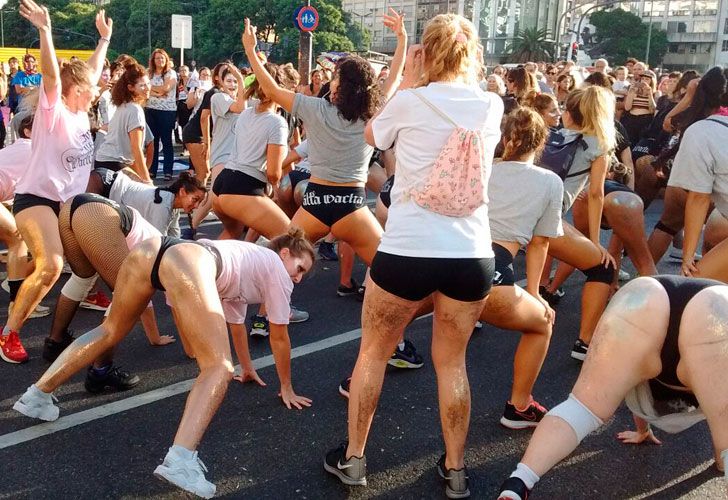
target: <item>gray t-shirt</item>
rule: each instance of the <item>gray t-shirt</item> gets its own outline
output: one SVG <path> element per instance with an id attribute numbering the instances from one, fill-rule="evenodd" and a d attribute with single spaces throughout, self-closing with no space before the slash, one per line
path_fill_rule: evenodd
<path id="1" fill-rule="evenodd" d="M 374 149 L 364 141 L 365 122 L 361 120 L 352 122 L 343 118 L 336 107 L 325 99 L 296 94 L 293 106 L 293 115 L 302 120 L 310 146 L 310 155 L 311 175 L 334 183 L 367 182 L 369 162 Z"/>
<path id="2" fill-rule="evenodd" d="M 574 173 L 584 171 L 583 174 L 572 177 L 568 177 L 563 181 L 564 193 L 562 210 L 564 214 L 570 209 L 579 193 L 584 189 L 589 180 L 591 163 L 595 160 L 606 153 L 601 151 L 596 136 L 583 135 L 583 139 L 587 145 L 586 149 L 579 147 L 576 152 L 569 173 Z M 564 128 L 559 131 L 567 138 L 576 135 L 580 132 Z"/>
<path id="3" fill-rule="evenodd" d="M 122 162 L 129 165 L 134 162 L 129 134 L 133 130 L 141 128 L 146 130 L 146 124 L 144 112 L 141 106 L 133 102 L 129 102 L 123 104 L 117 108 L 111 121 L 102 144 L 98 148 L 96 155 L 96 161 Z"/>
<path id="4" fill-rule="evenodd" d="M 176 236 L 174 228 L 179 215 L 173 207 L 175 195 L 171 192 L 160 190 L 159 195 L 162 201 L 158 203 L 154 202 L 156 187 L 135 181 L 122 173 L 118 173 L 110 190 L 109 198 L 117 203 L 130 206 L 135 209 L 151 224 L 164 235 Z"/>
<path id="5" fill-rule="evenodd" d="M 231 96 L 224 92 L 219 92 L 212 97 L 211 102 L 211 112 L 213 123 L 211 148 L 210 157 L 210 165 L 213 166 L 227 162 L 232 152 L 234 145 L 234 130 L 239 114 L 235 113 L 229 111 L 231 106 L 235 101 Z"/>
<path id="6" fill-rule="evenodd" d="M 267 148 L 269 144 L 287 146 L 288 130 L 286 120 L 281 116 L 271 112 L 258 113 L 255 105 L 243 111 L 237 119 L 234 129 L 234 146 L 230 158 L 226 164 L 225 168 L 242 172 L 263 182 L 267 182 L 266 168 Z"/>
<path id="7" fill-rule="evenodd" d="M 517 242 L 522 245 L 527 245 L 533 236 L 556 237 L 563 235 L 562 214 L 563 184 L 559 176 L 549 170 L 523 162 L 504 161 L 494 163 L 488 185 L 489 215 L 491 234 L 492 239 L 510 242 Z"/>
<path id="8" fill-rule="evenodd" d="M 687 129 L 683 135 L 677 154 L 674 160 L 667 186 L 672 186 L 703 194 L 711 194 L 711 198 L 721 215 L 728 218 L 728 127 L 721 125 L 728 124 L 728 117 L 719 115 L 711 115 L 710 120 L 720 121 L 721 123 L 705 120 L 697 121 Z"/>

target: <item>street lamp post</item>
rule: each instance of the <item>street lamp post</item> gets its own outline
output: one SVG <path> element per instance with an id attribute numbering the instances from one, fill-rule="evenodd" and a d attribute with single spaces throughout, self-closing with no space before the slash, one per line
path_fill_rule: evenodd
<path id="1" fill-rule="evenodd" d="M 361 40 L 363 43 L 363 19 L 373 14 L 372 9 L 369 9 L 368 13 L 362 14 L 352 11 L 350 11 L 350 15 L 351 14 L 358 17 L 360 21 L 360 30 L 362 38 Z M 359 48 L 363 49 L 363 45 Z"/>
<path id="2" fill-rule="evenodd" d="M 649 60 L 651 40 L 652 28 L 652 21 L 654 4 L 654 0 L 650 0 L 650 14 L 649 19 L 648 34 L 647 38 L 646 47 L 645 63 L 649 65 Z"/>
<path id="3" fill-rule="evenodd" d="M 148 26 L 147 27 L 148 49 L 148 53 L 151 54 L 151 0 L 147 0 L 147 22 Z"/>

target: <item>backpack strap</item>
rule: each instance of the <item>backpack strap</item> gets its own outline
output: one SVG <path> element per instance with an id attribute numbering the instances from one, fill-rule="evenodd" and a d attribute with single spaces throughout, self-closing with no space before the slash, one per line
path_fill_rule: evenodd
<path id="1" fill-rule="evenodd" d="M 589 172 L 591 169 L 591 165 L 587 168 L 573 173 L 567 172 L 564 178 L 576 177 L 585 173 Z M 583 138 L 583 134 L 580 134 L 576 137 L 575 142 L 578 142 L 578 146 L 580 146 L 584 150 L 588 150 L 588 145 Z"/>
<path id="2" fill-rule="evenodd" d="M 728 123 L 727 125 L 725 122 L 715 119 L 710 118 L 706 118 L 705 121 L 709 121 L 717 123 L 725 127 L 728 127 Z"/>
<path id="3" fill-rule="evenodd" d="M 414 89 L 412 93 L 431 109 L 435 112 L 446 121 L 453 125 L 456 129 L 461 127 L 445 113 L 434 105 L 427 99 Z"/>

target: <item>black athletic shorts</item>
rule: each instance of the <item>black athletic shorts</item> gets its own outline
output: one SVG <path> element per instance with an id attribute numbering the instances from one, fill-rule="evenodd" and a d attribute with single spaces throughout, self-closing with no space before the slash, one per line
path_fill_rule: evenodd
<path id="1" fill-rule="evenodd" d="M 56 216 L 59 216 L 61 203 L 58 201 L 51 200 L 46 198 L 30 194 L 19 194 L 15 193 L 12 211 L 15 216 L 23 210 L 36 206 L 46 206 L 52 209 Z"/>
<path id="2" fill-rule="evenodd" d="M 291 183 L 291 189 L 294 190 L 299 183 L 310 178 L 311 174 L 309 170 L 299 170 L 295 169 L 290 171 L 288 175 Z"/>
<path id="3" fill-rule="evenodd" d="M 77 209 L 86 204 L 91 203 L 100 203 L 108 206 L 116 210 L 120 218 L 120 228 L 125 237 L 128 235 L 133 227 L 134 217 L 133 213 L 129 207 L 117 203 L 102 196 L 92 193 L 84 193 L 74 197 L 71 204 L 69 220 L 71 228 L 73 230 L 73 216 Z"/>
<path id="4" fill-rule="evenodd" d="M 623 192 L 634 193 L 634 191 L 627 186 L 619 182 L 609 179 L 605 179 L 604 186 L 604 195 L 605 197 L 610 194 L 616 192 Z M 603 214 L 601 224 L 601 228 L 605 230 L 609 230 L 611 229 Z"/>
<path id="5" fill-rule="evenodd" d="M 515 277 L 513 263 L 513 256 L 509 250 L 502 246 L 493 242 L 492 247 L 495 254 L 495 271 L 493 279 L 493 286 L 515 286 Z"/>
<path id="6" fill-rule="evenodd" d="M 690 278 L 674 275 L 661 275 L 652 277 L 661 284 L 668 294 L 670 308 L 668 328 L 663 347 L 661 351 L 662 371 L 655 379 L 659 382 L 675 386 L 683 386 L 677 375 L 677 367 L 680 360 L 678 341 L 680 324 L 685 307 L 696 294 L 707 287 L 725 285 L 725 283 L 713 280 L 696 278 Z M 669 392 L 674 397 L 676 392 L 681 395 L 680 391 L 675 391 L 658 384 L 658 386 Z"/>
<path id="7" fill-rule="evenodd" d="M 118 175 L 125 175 L 118 173 L 120 172 L 107 168 L 102 167 L 94 169 L 91 173 L 92 176 L 95 175 L 100 179 L 101 187 L 101 195 L 106 198 L 110 198 L 110 191 Z"/>
<path id="8" fill-rule="evenodd" d="M 112 171 L 117 172 L 131 165 L 122 162 L 112 161 L 102 161 L 94 160 L 94 170 L 107 169 Z"/>
<path id="9" fill-rule="evenodd" d="M 217 177 L 212 188 L 213 193 L 218 196 L 223 195 L 265 196 L 266 192 L 266 183 L 240 171 L 224 168 Z"/>
<path id="10" fill-rule="evenodd" d="M 214 259 L 216 264 L 216 280 L 219 276 L 221 271 L 222 263 L 221 257 L 217 249 L 211 245 L 201 242 L 166 236 L 161 237 L 161 244 L 159 250 L 152 268 L 150 278 L 153 288 L 162 291 L 166 291 L 160 280 L 159 273 L 159 268 L 163 255 L 172 247 L 181 244 L 193 244 L 201 246 L 210 252 Z"/>
<path id="11" fill-rule="evenodd" d="M 308 212 L 325 225 L 330 227 L 343 218 L 366 205 L 366 196 L 364 187 L 348 187 L 323 185 L 309 182 L 302 203 L 302 207 Z"/>
<path id="12" fill-rule="evenodd" d="M 450 298 L 464 302 L 474 302 L 483 299 L 489 292 L 493 282 L 494 272 L 494 258 L 427 258 L 399 256 L 378 251 L 371 264 L 370 275 L 372 279 L 379 287 L 392 294 L 409 301 L 419 301 L 438 291 Z"/>
<path id="13" fill-rule="evenodd" d="M 379 197 L 383 204 L 387 209 L 391 206 L 391 190 L 393 186 L 395 177 L 396 176 L 392 175 L 384 182 L 379 193 Z"/>

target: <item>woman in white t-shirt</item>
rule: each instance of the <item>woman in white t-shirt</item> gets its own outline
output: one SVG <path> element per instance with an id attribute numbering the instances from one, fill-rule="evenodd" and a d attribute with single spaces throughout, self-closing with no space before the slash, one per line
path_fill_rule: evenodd
<path id="1" fill-rule="evenodd" d="M 173 65 L 167 53 L 162 49 L 158 48 L 153 51 L 150 57 L 148 70 L 151 86 L 150 95 L 145 108 L 146 119 L 154 136 L 154 155 L 149 169 L 152 177 L 156 177 L 158 169 L 159 144 L 161 139 L 164 162 L 163 168 L 164 180 L 171 180 L 174 161 L 174 149 L 172 135 L 176 120 L 176 95 L 177 77 L 176 72 L 172 69 Z"/>
<path id="2" fill-rule="evenodd" d="M 13 210 L 19 230 L 35 261 L 34 269 L 21 286 L 12 311 L 0 336 L 0 355 L 6 362 L 21 363 L 28 360 L 28 355 L 21 343 L 18 333 L 27 318 L 57 281 L 63 266 L 63 249 L 58 230 L 58 215 L 61 204 L 71 197 L 85 191 L 92 165 L 94 145 L 89 127 L 88 111 L 98 92 L 96 84 L 102 70 L 112 30 L 112 22 L 101 9 L 94 20 L 100 35 L 98 46 L 88 62 L 75 60 L 59 66 L 53 45 L 50 15 L 47 9 L 30 0 L 22 0 L 18 12 L 36 27 L 39 33 L 43 81 L 39 88 L 39 103 L 36 111 L 32 134 L 32 147 L 28 167 L 16 186 Z"/>
<path id="3" fill-rule="evenodd" d="M 266 193 L 268 182 L 276 189 L 284 173 L 282 164 L 288 150 L 288 127 L 285 119 L 277 112 L 279 106 L 260 88 L 257 78 L 245 91 L 240 93 L 240 105 L 244 106 L 244 101 L 256 97 L 255 104 L 240 113 L 234 126 L 232 151 L 228 160 L 214 182 L 212 190 L 215 195 L 212 206 L 224 226 L 223 238 L 238 238 L 247 226 L 269 239 L 286 232 L 291 222 L 283 211 Z M 279 85 L 283 84 L 278 66 L 266 62 L 265 71 Z"/>
<path id="4" fill-rule="evenodd" d="M 15 409 L 28 416 L 49 421 L 58 419 L 59 409 L 53 403 L 51 392 L 103 353 L 114 347 L 126 337 L 157 290 L 166 291 L 180 335 L 199 365 L 200 373 L 190 391 L 174 442 L 163 463 L 154 470 L 156 476 L 204 498 L 213 498 L 216 486 L 205 479 L 204 468 L 195 451 L 223 399 L 234 373 L 227 324 L 231 325 L 231 334 L 242 369 L 241 381 L 254 381 L 262 385 L 248 353 L 244 322 L 248 305 L 265 302 L 271 322 L 270 344 L 275 358 L 280 387 L 279 395 L 287 407 L 300 409 L 311 405 L 311 399 L 295 394 L 291 381 L 291 353 L 288 332 L 291 292 L 314 264 L 314 251 L 300 230 L 291 229 L 288 233 L 271 240 L 267 248 L 246 242 L 201 240 L 192 242 L 171 238 L 151 238 L 139 244 L 132 250 L 119 271 L 114 305 L 103 324 L 75 340 L 51 366 L 36 384 L 32 385 L 15 405 Z"/>
<path id="5" fill-rule="evenodd" d="M 383 380 L 386 365 L 407 324 L 425 301 L 433 299 L 435 310 L 433 326 L 432 357 L 437 372 L 442 425 L 446 451 L 438 463 L 438 471 L 447 482 L 446 491 L 462 499 L 469 494 L 464 457 L 470 410 L 470 394 L 465 365 L 465 349 L 493 281 L 494 269 L 487 205 L 487 187 L 495 146 L 499 139 L 503 105 L 499 96 L 481 90 L 477 85 L 478 45 L 474 25 L 460 15 L 437 15 L 428 23 L 422 38 L 423 45 L 410 47 L 400 90 L 366 126 L 365 136 L 369 144 L 385 151 L 394 145 L 397 169 L 385 231 L 370 268 L 371 279 L 366 291 L 362 315 L 362 343 L 350 386 L 348 443 L 326 454 L 325 469 L 346 484 L 365 484 L 364 448 Z M 429 176 L 445 145 L 456 128 L 460 127 L 479 132 L 482 138 L 482 202 L 470 215 L 450 217 L 420 206 L 409 193 Z"/>
<path id="6" fill-rule="evenodd" d="M 150 82 L 145 68 L 138 64 L 127 65 L 124 72 L 112 89 L 112 102 L 116 108 L 114 116 L 108 126 L 106 138 L 96 152 L 94 168 L 104 168 L 116 171 L 129 167 L 145 182 L 152 183 L 146 163 L 144 145 L 146 122 L 143 106 L 150 94 Z"/>

